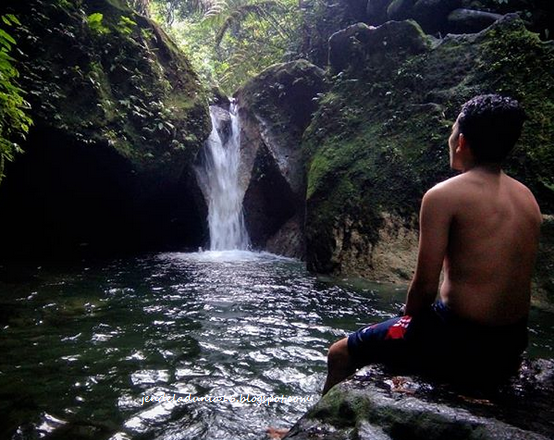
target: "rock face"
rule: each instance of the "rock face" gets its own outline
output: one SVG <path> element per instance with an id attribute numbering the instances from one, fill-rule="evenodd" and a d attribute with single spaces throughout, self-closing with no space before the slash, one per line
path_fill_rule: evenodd
<path id="1" fill-rule="evenodd" d="M 544 309 L 554 310 L 554 279 L 552 275 L 554 274 L 554 215 L 545 215 L 543 218 L 540 243 L 533 285 L 534 298 L 536 303 Z"/>
<path id="2" fill-rule="evenodd" d="M 553 180 L 549 170 L 554 169 L 554 153 L 546 146 L 554 144 L 554 43 L 541 42 L 536 35 L 529 32 L 516 16 L 507 16 L 485 31 L 471 36 L 452 36 L 439 40 L 426 36 L 415 22 L 391 22 L 375 29 L 360 24 L 336 34 L 331 40 L 331 68 L 335 74 L 331 90 L 320 100 L 320 106 L 304 136 L 303 146 L 308 162 L 306 235 L 308 268 L 317 272 L 354 275 L 385 281 L 407 282 L 415 265 L 417 242 L 417 217 L 422 195 L 428 188 L 451 175 L 448 162 L 447 138 L 462 103 L 477 94 L 495 92 L 515 97 L 523 103 L 529 117 L 519 143 L 507 164 L 508 173 L 526 183 L 536 195 L 544 214 L 550 214 L 554 208 Z M 552 257 L 544 256 L 549 262 L 540 267 L 551 267 Z"/>
<path id="3" fill-rule="evenodd" d="M 448 16 L 449 29 L 456 33 L 475 33 L 491 25 L 502 17 L 500 14 L 498 14 L 482 11 L 478 11 L 460 8 L 452 11 Z"/>
<path id="4" fill-rule="evenodd" d="M 403 21 L 401 22 L 388 22 L 377 28 L 372 28 L 362 23 L 355 24 L 332 35 L 329 41 L 329 65 L 331 72 L 336 74 L 346 69 L 357 70 L 363 68 L 369 56 L 375 64 L 379 61 L 380 54 L 390 53 L 387 46 L 393 47 L 395 51 L 405 56 L 418 54 L 425 51 L 432 43 L 422 32 L 420 27 L 414 21 Z"/>
<path id="5" fill-rule="evenodd" d="M 320 66 L 325 66 L 327 62 L 327 41 L 333 34 L 359 22 L 371 26 L 379 26 L 391 20 L 400 21 L 411 19 L 417 22 L 426 33 L 438 36 L 445 36 L 448 32 L 457 34 L 478 32 L 489 26 L 500 17 L 508 13 L 519 13 L 529 30 L 539 33 L 543 40 L 553 39 L 554 31 L 552 24 L 554 20 L 554 4 L 548 0 L 508 0 L 504 1 L 490 0 L 363 0 L 356 1 L 345 0 L 318 2 L 308 9 L 307 19 L 308 25 L 305 31 L 304 49 L 309 60 Z"/>
<path id="6" fill-rule="evenodd" d="M 314 99 L 326 89 L 323 71 L 303 60 L 285 64 L 275 65 L 262 73 L 237 92 L 236 96 L 241 124 L 241 179 L 245 190 L 244 205 L 246 226 L 254 247 L 293 257 L 304 257 L 304 242 L 303 237 L 305 181 L 304 163 L 300 146 L 303 133 L 310 122 L 317 105 Z"/>
<path id="7" fill-rule="evenodd" d="M 23 25 L 13 31 L 21 53 L 17 65 L 21 73 L 20 82 L 32 107 L 33 126 L 24 147 L 25 153 L 6 166 L 6 178 L 0 187 L 1 227 L 5 232 L 0 253 L 12 257 L 52 252 L 64 255 L 88 249 L 143 249 L 152 246 L 195 246 L 202 242 L 205 221 L 198 214 L 197 195 L 189 165 L 208 134 L 210 124 L 205 95 L 189 63 L 159 27 L 114 0 L 91 0 L 78 7 L 74 2 L 32 0 L 24 2 L 10 1 L 2 6 L 4 10 L 19 17 Z"/>
<path id="8" fill-rule="evenodd" d="M 520 376 L 501 388 L 488 391 L 462 390 L 414 376 L 396 376 L 378 367 L 367 367 L 348 380 L 336 386 L 297 422 L 285 438 L 297 440 L 326 440 L 352 438 L 363 440 L 441 440 L 445 439 L 476 440 L 546 440 L 554 437 L 554 411 L 550 403 L 554 395 L 554 362 L 543 360 L 527 361 L 521 369 Z"/>
<path id="9" fill-rule="evenodd" d="M 541 33 L 544 38 L 551 38 L 550 32 L 544 31 L 552 26 L 545 21 L 548 16 L 551 21 L 554 16 L 554 8 L 546 1 L 512 0 L 500 2 L 493 0 L 484 0 L 478 1 L 468 0 L 368 0 L 366 16 L 361 16 L 360 19 L 371 25 L 380 25 L 390 20 L 399 20 L 414 19 L 423 29 L 427 33 L 433 34 L 438 33 L 473 33 L 483 30 L 506 13 L 520 12 L 527 17 L 527 25 L 532 31 Z"/>

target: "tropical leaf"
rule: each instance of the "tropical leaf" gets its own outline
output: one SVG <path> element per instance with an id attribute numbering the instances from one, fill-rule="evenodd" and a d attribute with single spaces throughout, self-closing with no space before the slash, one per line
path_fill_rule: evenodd
<path id="1" fill-rule="evenodd" d="M 16 41 L 9 33 L 0 28 L 0 163 L 13 159 L 14 154 L 22 152 L 21 148 L 15 140 L 24 139 L 32 122 L 26 111 L 30 108 L 29 103 L 23 99 L 23 93 L 16 81 L 19 75 L 19 73 L 15 66 L 15 60 L 11 57 L 10 52 Z M 20 24 L 15 16 L 9 14 L 0 16 L 2 23 L 9 26 Z"/>
<path id="2" fill-rule="evenodd" d="M 165 28 L 189 57 L 195 69 L 206 83 L 221 88 L 223 92 L 231 94 L 247 80 L 272 64 L 294 59 L 298 51 L 303 13 L 299 6 L 298 0 L 150 0 L 154 15 L 165 24 Z"/>
<path id="3" fill-rule="evenodd" d="M 285 35 L 277 22 L 269 11 L 272 9 L 277 10 L 281 8 L 281 6 L 277 1 L 271 0 L 266 0 L 253 3 L 247 3 L 243 4 L 237 3 L 231 5 L 226 9 L 220 12 L 219 14 L 224 14 L 222 23 L 217 32 L 215 40 L 217 46 L 220 44 L 226 33 L 232 26 L 240 26 L 248 17 L 252 17 L 263 20 L 267 20 L 282 37 Z M 206 15 L 206 18 L 214 17 L 214 13 L 211 15 Z"/>
<path id="4" fill-rule="evenodd" d="M 0 41 L 4 42 L 4 44 L 9 50 L 11 47 L 9 45 L 5 44 L 6 42 L 11 44 L 13 45 L 17 44 L 16 43 L 15 39 L 8 34 L 8 33 L 1 29 L 0 30 Z"/>

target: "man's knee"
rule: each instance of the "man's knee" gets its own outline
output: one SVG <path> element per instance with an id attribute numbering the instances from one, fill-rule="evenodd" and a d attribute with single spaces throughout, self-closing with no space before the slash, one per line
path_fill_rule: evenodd
<path id="1" fill-rule="evenodd" d="M 328 352 L 328 362 L 334 364 L 339 364 L 350 363 L 350 356 L 348 348 L 347 338 L 338 341 L 331 345 Z"/>

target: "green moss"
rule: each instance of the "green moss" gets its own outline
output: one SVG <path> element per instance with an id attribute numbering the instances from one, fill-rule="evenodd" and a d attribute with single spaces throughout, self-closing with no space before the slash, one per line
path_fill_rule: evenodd
<path id="1" fill-rule="evenodd" d="M 552 276 L 554 272 L 554 216 L 549 216 L 544 220 L 541 231 L 541 236 L 539 252 L 535 273 L 535 290 L 539 293 L 536 297 L 539 306 L 545 307 L 550 309 L 554 309 L 554 280 Z"/>
<path id="2" fill-rule="evenodd" d="M 335 387 L 321 400 L 316 407 L 307 413 L 306 417 L 311 419 L 320 420 L 325 420 L 325 423 L 340 429 L 355 427 L 365 416 L 371 414 L 374 406 L 369 398 L 358 393 L 343 392 L 340 388 Z"/>
<path id="3" fill-rule="evenodd" d="M 554 208 L 553 198 L 554 194 L 548 186 L 554 184 L 554 176 L 548 171 L 554 168 L 554 153 L 550 147 L 554 138 L 554 42 L 540 42 L 538 35 L 526 31 L 521 22 L 513 21 L 510 26 L 494 29 L 491 33 L 491 37 L 481 47 L 480 60 L 483 70 L 482 79 L 501 93 L 513 96 L 523 102 L 529 118 L 524 127 L 521 139 L 508 165 L 509 170 L 527 183 L 538 197 L 544 212 L 551 213 Z"/>
<path id="4" fill-rule="evenodd" d="M 236 94 L 242 106 L 246 107 L 248 111 L 263 121 L 266 127 L 277 133 L 283 144 L 290 145 L 297 145 L 317 106 L 316 102 L 312 100 L 313 96 L 327 88 L 323 71 L 305 60 L 299 60 L 292 62 L 273 65 L 262 72 L 242 88 L 238 90 Z"/>
<path id="5" fill-rule="evenodd" d="M 169 173 L 179 173 L 186 161 L 192 161 L 209 132 L 210 126 L 206 95 L 187 59 L 155 24 L 135 14 L 121 1 L 96 0 L 84 3 L 82 8 L 61 8 L 56 4 L 31 0 L 21 9 L 37 9 L 41 14 L 29 14 L 30 19 L 25 30 L 25 42 L 35 39 L 42 41 L 41 45 L 30 44 L 21 50 L 29 55 L 22 63 L 24 70 L 22 81 L 29 89 L 29 100 L 32 104 L 33 114 L 42 125 L 57 128 L 79 144 L 108 146 L 130 161 L 137 171 L 154 169 Z"/>
<path id="6" fill-rule="evenodd" d="M 330 268 L 325 259 L 333 254 L 332 249 L 324 249 L 318 238 L 321 229 L 325 236 L 332 237 L 332 228 L 339 229 L 348 222 L 355 221 L 359 230 L 375 244 L 382 212 L 392 213 L 408 221 L 418 214 L 421 197 L 428 188 L 451 175 L 448 164 L 447 141 L 451 126 L 464 102 L 479 93 L 505 93 L 520 99 L 530 115 L 518 147 L 508 165 L 509 172 L 529 185 L 535 193 L 544 212 L 551 212 L 554 208 L 554 178 L 550 170 L 554 169 L 554 153 L 551 147 L 554 143 L 554 56 L 552 44 L 543 43 L 533 34 L 528 32 L 521 21 L 509 18 L 476 37 L 449 37 L 434 47 L 417 54 L 400 54 L 392 48 L 379 54 L 363 50 L 365 58 L 356 61 L 358 66 L 334 77 L 332 90 L 320 100 L 320 106 L 304 137 L 303 150 L 307 159 L 308 191 L 308 261 L 316 261 L 315 269 Z M 326 245 L 332 247 L 335 241 L 329 238 Z"/>

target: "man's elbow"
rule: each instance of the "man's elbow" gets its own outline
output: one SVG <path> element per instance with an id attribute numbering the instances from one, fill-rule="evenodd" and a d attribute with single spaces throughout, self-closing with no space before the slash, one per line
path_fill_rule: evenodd
<path id="1" fill-rule="evenodd" d="M 432 279 L 423 279 L 416 276 L 413 280 L 410 286 L 410 291 L 417 292 L 418 295 L 424 297 L 431 297 L 431 302 L 435 298 L 438 292 L 438 280 Z"/>
<path id="2" fill-rule="evenodd" d="M 416 315 L 432 304 L 436 299 L 438 291 L 438 283 L 426 282 L 414 279 L 408 291 L 406 306 L 406 314 L 411 315 Z"/>

